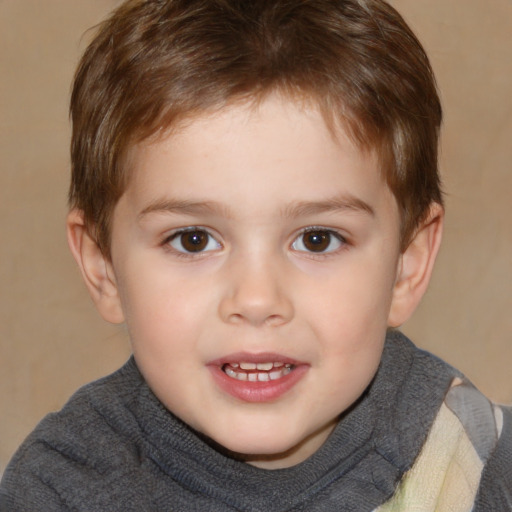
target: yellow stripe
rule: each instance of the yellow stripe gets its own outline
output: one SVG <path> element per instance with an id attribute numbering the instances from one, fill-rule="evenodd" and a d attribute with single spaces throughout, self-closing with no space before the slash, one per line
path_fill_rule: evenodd
<path id="1" fill-rule="evenodd" d="M 403 478 L 395 494 L 390 501 L 378 508 L 375 512 L 470 512 L 473 507 L 483 468 L 483 464 L 478 455 L 459 420 L 451 410 L 443 404 L 433 424 L 427 439 L 413 467 Z"/>

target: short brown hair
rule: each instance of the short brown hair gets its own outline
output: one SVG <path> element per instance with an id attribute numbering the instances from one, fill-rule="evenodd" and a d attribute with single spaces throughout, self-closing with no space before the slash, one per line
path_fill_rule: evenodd
<path id="1" fill-rule="evenodd" d="M 403 249 L 433 202 L 442 203 L 437 163 L 438 137 L 442 114 L 433 73 L 423 48 L 399 14 L 383 0 L 127 0 L 101 26 L 82 58 L 75 77 L 70 107 L 73 126 L 70 207 L 83 210 L 86 224 L 105 254 L 110 256 L 110 220 L 114 207 L 125 189 L 128 177 L 122 160 L 130 146 L 175 125 L 180 120 L 214 108 L 221 108 L 236 100 L 259 100 L 271 91 L 304 98 L 316 103 L 327 120 L 341 121 L 358 145 L 378 150 L 385 178 L 397 201 L 401 215 Z"/>

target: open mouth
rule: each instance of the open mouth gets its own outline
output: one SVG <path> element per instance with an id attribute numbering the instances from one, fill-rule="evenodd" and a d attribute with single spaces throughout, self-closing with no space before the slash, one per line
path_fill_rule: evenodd
<path id="1" fill-rule="evenodd" d="M 289 392 L 309 371 L 310 365 L 279 354 L 271 353 L 250 354 L 242 353 L 232 354 L 210 362 L 207 365 L 215 381 L 221 390 L 234 397 L 245 402 L 273 402 Z"/>
<path id="2" fill-rule="evenodd" d="M 254 382 L 263 382 L 274 381 L 282 378 L 290 373 L 294 369 L 294 365 L 290 363 L 276 362 L 264 362 L 260 363 L 246 362 L 241 362 L 239 363 L 228 363 L 223 365 L 222 368 L 223 372 L 228 376 L 236 380 Z"/>

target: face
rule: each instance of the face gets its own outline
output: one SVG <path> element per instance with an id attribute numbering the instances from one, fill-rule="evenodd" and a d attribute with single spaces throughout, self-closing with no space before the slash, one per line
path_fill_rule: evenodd
<path id="1" fill-rule="evenodd" d="M 192 120 L 178 132 L 155 143 L 139 145 L 131 153 L 132 179 L 114 211 L 112 231 L 112 272 L 138 366 L 159 400 L 182 420 L 232 452 L 243 454 L 250 463 L 264 467 L 286 467 L 304 460 L 322 445 L 341 414 L 361 395 L 374 376 L 382 353 L 399 260 L 399 217 L 395 200 L 382 179 L 376 156 L 358 149 L 340 127 L 334 137 L 316 109 L 298 106 L 282 99 L 270 98 L 257 107 L 240 104 L 218 113 Z"/>

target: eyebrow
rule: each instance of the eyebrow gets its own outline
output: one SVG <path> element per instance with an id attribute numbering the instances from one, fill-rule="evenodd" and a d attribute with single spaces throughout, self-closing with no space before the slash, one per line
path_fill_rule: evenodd
<path id="1" fill-rule="evenodd" d="M 374 209 L 366 202 L 352 195 L 342 195 L 318 201 L 298 201 L 285 206 L 282 210 L 283 217 L 290 218 L 329 212 L 350 211 L 357 213 L 363 213 L 375 216 Z M 197 215 L 214 215 L 223 216 L 229 218 L 233 216 L 231 210 L 227 206 L 215 201 L 188 200 L 168 199 L 161 199 L 151 203 L 142 210 L 138 215 L 139 220 L 152 213 L 166 213 L 186 215 L 192 216 Z"/>
<path id="2" fill-rule="evenodd" d="M 188 215 L 221 215 L 227 217 L 231 217 L 231 213 L 228 207 L 218 202 L 212 201 L 167 199 L 161 199 L 151 203 L 142 210 L 138 215 L 139 220 L 151 213 L 166 213 Z"/>
<path id="3" fill-rule="evenodd" d="M 322 213 L 350 211 L 357 213 L 364 213 L 374 217 L 375 213 L 374 209 L 366 202 L 361 199 L 351 195 L 342 195 L 319 201 L 302 201 L 294 203 L 285 207 L 283 211 L 283 215 L 290 218 Z"/>

